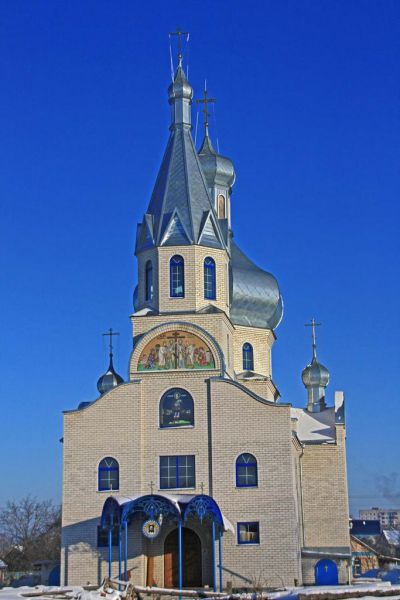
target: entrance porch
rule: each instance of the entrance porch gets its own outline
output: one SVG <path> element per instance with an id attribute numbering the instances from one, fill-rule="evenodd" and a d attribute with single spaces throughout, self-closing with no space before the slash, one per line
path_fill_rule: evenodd
<path id="1" fill-rule="evenodd" d="M 138 584 L 182 589 L 186 587 L 197 588 L 207 585 L 216 591 L 218 586 L 222 591 L 223 555 L 222 539 L 225 532 L 230 531 L 234 534 L 234 528 L 224 516 L 214 499 L 206 495 L 188 495 L 150 494 L 130 498 L 108 497 L 104 504 L 101 517 L 101 527 L 108 531 L 108 576 L 127 580 L 129 576 L 128 562 L 132 557 L 129 550 L 132 545 L 132 540 L 136 541 L 135 546 L 140 548 L 145 563 L 145 575 Z M 112 572 L 113 561 L 112 538 L 116 529 L 118 536 L 118 573 Z"/>

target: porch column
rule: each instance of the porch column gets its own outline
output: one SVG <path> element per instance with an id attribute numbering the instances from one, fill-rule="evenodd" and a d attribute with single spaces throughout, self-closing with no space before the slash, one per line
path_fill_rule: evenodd
<path id="1" fill-rule="evenodd" d="M 108 532 L 108 564 L 109 562 L 108 575 L 110 579 L 112 576 L 112 538 L 113 518 L 111 514 Z"/>
<path id="2" fill-rule="evenodd" d="M 222 541 L 221 532 L 221 528 L 219 525 L 218 532 L 218 539 L 219 559 L 219 591 L 222 592 L 223 585 L 222 580 L 223 582 L 222 562 Z"/>
<path id="3" fill-rule="evenodd" d="M 213 591 L 216 592 L 216 562 L 215 541 L 215 523 L 213 519 L 212 526 L 212 566 L 213 586 Z"/>
<path id="4" fill-rule="evenodd" d="M 127 563 L 128 557 L 128 524 L 126 520 L 124 523 L 124 562 L 125 580 L 128 581 Z"/>
<path id="5" fill-rule="evenodd" d="M 121 524 L 119 524 L 118 531 L 119 536 L 118 543 L 118 579 L 121 580 L 122 574 L 122 529 Z M 119 590 L 121 589 L 119 584 L 118 588 Z"/>
<path id="6" fill-rule="evenodd" d="M 179 566 L 179 588 L 181 591 L 183 586 L 182 567 L 182 522 L 183 521 L 179 520 L 178 525 L 178 544 Z M 182 598 L 181 594 L 180 596 L 180 600 Z"/>

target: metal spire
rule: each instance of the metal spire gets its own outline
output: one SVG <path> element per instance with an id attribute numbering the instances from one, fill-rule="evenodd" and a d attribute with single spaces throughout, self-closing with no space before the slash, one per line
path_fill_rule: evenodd
<path id="1" fill-rule="evenodd" d="M 312 331 L 313 349 L 313 359 L 315 359 L 317 358 L 316 349 L 316 333 L 315 329 L 316 327 L 321 325 L 321 323 L 316 323 L 315 319 L 313 318 L 312 317 L 311 323 L 308 323 L 304 325 L 312 327 Z"/>
<path id="2" fill-rule="evenodd" d="M 185 31 L 181 31 L 180 28 L 177 28 L 177 31 L 169 33 L 170 37 L 172 35 L 177 36 L 178 40 L 178 67 L 182 67 L 182 48 L 181 35 L 185 35 L 189 36 L 189 32 Z M 188 36 L 187 39 L 188 41 Z"/>
<path id="3" fill-rule="evenodd" d="M 207 81 L 205 80 L 204 98 L 202 99 L 198 99 L 196 102 L 199 104 L 204 104 L 204 108 L 202 110 L 204 114 L 204 118 L 205 136 L 209 137 L 208 136 L 208 127 L 209 123 L 208 118 L 209 115 L 208 106 L 209 103 L 215 103 L 217 99 L 213 98 L 208 98 L 207 85 Z"/>
<path id="4" fill-rule="evenodd" d="M 105 336 L 109 336 L 109 352 L 110 360 L 113 356 L 113 354 L 112 349 L 113 351 L 112 337 L 115 336 L 120 335 L 119 332 L 114 332 L 111 327 L 108 332 L 101 335 Z"/>

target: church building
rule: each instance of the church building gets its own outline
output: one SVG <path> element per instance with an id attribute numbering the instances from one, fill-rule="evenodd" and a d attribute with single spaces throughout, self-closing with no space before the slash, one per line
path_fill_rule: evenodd
<path id="1" fill-rule="evenodd" d="M 177 68 L 168 92 L 171 114 L 170 135 L 146 213 L 137 228 L 135 255 L 139 266 L 132 318 L 133 345 L 126 382 L 114 369 L 110 330 L 110 365 L 98 382 L 99 397 L 64 413 L 63 456 L 63 497 L 61 583 L 66 585 L 100 583 L 106 575 L 130 580 L 136 584 L 176 588 L 250 588 L 257 582 L 266 587 L 286 585 L 347 583 L 351 563 L 343 392 L 336 392 L 330 404 L 325 397 L 330 372 L 317 360 L 314 319 L 311 324 L 313 336 L 312 359 L 301 374 L 306 391 L 303 408 L 293 408 L 289 402 L 282 401 L 272 376 L 271 356 L 284 306 L 276 277 L 254 264 L 233 239 L 231 224 L 231 198 L 235 177 L 233 162 L 215 151 L 208 129 L 207 93 L 204 98 L 205 136 L 198 151 L 192 138 L 191 109 L 194 95 L 179 54 Z"/>

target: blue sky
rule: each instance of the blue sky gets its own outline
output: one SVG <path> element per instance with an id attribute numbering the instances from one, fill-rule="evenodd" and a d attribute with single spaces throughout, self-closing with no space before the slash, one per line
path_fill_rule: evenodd
<path id="1" fill-rule="evenodd" d="M 189 78 L 199 98 L 206 77 L 210 94 L 218 98 L 210 125 L 212 138 L 235 163 L 237 178 L 232 197 L 233 226 L 236 239 L 253 260 L 277 276 L 285 301 L 285 317 L 278 329 L 273 358 L 274 378 L 285 400 L 302 407 L 307 399 L 299 374 L 311 357 L 310 331 L 303 326 L 313 315 L 324 324 L 318 331 L 318 357 L 331 371 L 328 399 L 337 388 L 346 392 L 348 427 L 348 469 L 352 511 L 367 505 L 400 505 L 398 409 L 399 336 L 399 250 L 400 146 L 399 95 L 400 5 L 397 1 L 316 1 L 146 2 L 73 0 L 65 2 L 11 0 L 0 5 L 0 81 L 1 321 L 2 373 L 0 378 L 2 478 L 0 504 L 30 492 L 41 498 L 60 500 L 62 412 L 96 396 L 96 380 L 106 367 L 106 345 L 100 334 L 111 326 L 121 333 L 116 350 L 116 366 L 125 378 L 131 344 L 130 314 L 136 274 L 133 252 L 136 225 L 147 206 L 168 135 L 169 115 L 166 90 L 170 80 L 168 32 L 179 26 L 190 31 Z"/>

